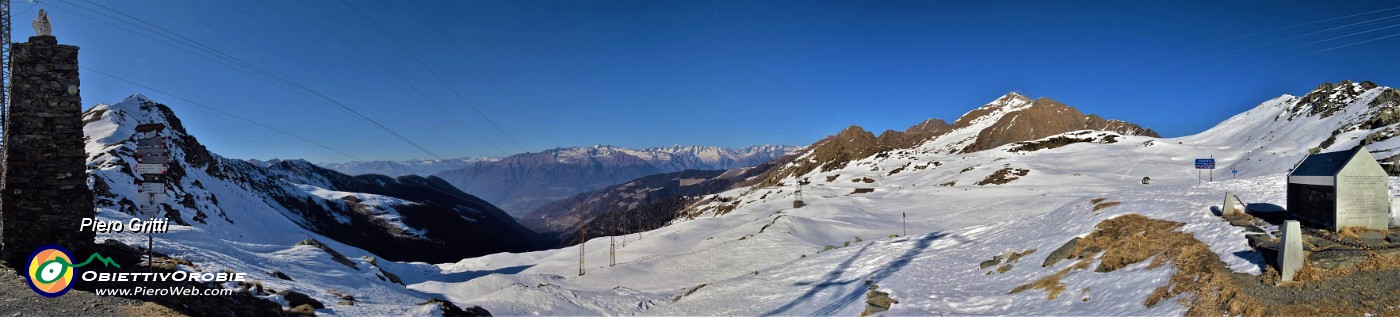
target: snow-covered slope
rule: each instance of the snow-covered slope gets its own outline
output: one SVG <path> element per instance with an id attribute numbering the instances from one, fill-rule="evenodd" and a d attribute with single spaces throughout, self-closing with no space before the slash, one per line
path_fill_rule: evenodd
<path id="1" fill-rule="evenodd" d="M 137 94 L 119 103 L 98 105 L 84 113 L 89 185 L 93 188 L 100 219 L 126 222 L 136 216 L 137 186 L 133 177 L 134 127 L 139 123 L 165 123 L 171 160 L 166 189 L 170 199 L 163 204 L 164 215 L 174 223 L 170 233 L 156 234 L 155 251 L 193 262 L 183 270 L 219 271 L 226 268 L 245 273 L 270 289 L 299 291 L 331 305 L 340 300 L 330 290 L 352 295 L 360 302 L 355 306 L 333 306 L 321 313 L 368 314 L 431 314 L 435 308 L 415 305 L 430 296 L 397 285 L 377 264 L 405 269 L 416 265 L 392 263 L 383 259 L 454 260 L 469 256 L 537 248 L 538 238 L 492 205 L 459 191 L 439 179 L 418 177 L 348 176 L 298 160 L 281 161 L 261 166 L 212 154 L 188 133 L 170 108 Z M 98 234 L 98 242 L 111 238 L 132 245 L 146 245 L 146 236 L 127 233 Z M 297 243 L 315 238 L 349 258 L 341 264 L 326 251 Z M 270 272 L 284 272 L 291 280 L 273 277 Z M 279 301 L 279 295 L 265 295 Z"/>
<path id="2" fill-rule="evenodd" d="M 483 306 L 498 314 L 799 315 L 857 315 L 863 310 L 867 280 L 899 301 L 886 315 L 993 314 L 1032 315 L 1159 315 L 1184 313 L 1186 308 L 1171 300 L 1149 308 L 1143 305 L 1148 293 L 1167 283 L 1172 267 L 1150 269 L 1142 263 L 1108 273 L 1077 271 L 1061 279 L 1069 291 L 1052 301 L 1041 290 L 1009 294 L 1010 289 L 1062 270 L 1068 262 L 1042 269 L 1040 263 L 1050 251 L 1074 237 L 1088 234 L 1099 221 L 1130 213 L 1184 223 L 1182 229 L 1208 245 L 1232 271 L 1260 274 L 1263 260 L 1248 247 L 1242 231 L 1210 213 L 1228 191 L 1251 203 L 1284 204 L 1283 182 L 1286 171 L 1313 148 L 1328 151 L 1349 148 L 1369 139 L 1379 158 L 1391 156 L 1396 140 L 1390 138 L 1396 104 L 1391 88 L 1348 82 L 1323 86 L 1304 97 L 1281 95 L 1197 135 L 1166 139 L 1101 131 L 1074 131 L 971 153 L 958 153 L 975 139 L 974 128 L 996 120 L 996 108 L 921 146 L 869 156 L 833 170 L 817 170 L 780 179 L 783 186 L 740 188 L 705 197 L 672 225 L 638 235 L 618 236 L 617 266 L 608 266 L 608 237 L 596 237 L 585 243 L 587 275 L 579 276 L 578 248 L 517 254 L 501 254 L 437 266 L 447 272 L 502 273 L 461 280 L 432 280 L 408 285 L 413 289 Z M 1001 274 L 977 265 L 993 256 L 1038 249 Z M 1193 159 L 1214 156 L 1218 162 L 1217 182 L 1198 184 Z M 802 193 L 806 207 L 794 209 L 792 183 L 810 181 Z M 1094 198 L 1122 204 L 1094 211 Z M 1239 169 L 1238 179 L 1227 175 L 1231 168 Z M 1142 177 L 1152 177 L 1150 186 L 1139 183 Z M 1000 101 L 1012 110 L 1016 102 Z"/>

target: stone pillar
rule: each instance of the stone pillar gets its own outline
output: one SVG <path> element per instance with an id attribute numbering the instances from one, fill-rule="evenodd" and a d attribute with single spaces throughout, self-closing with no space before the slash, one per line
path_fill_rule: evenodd
<path id="1" fill-rule="evenodd" d="M 1298 270 L 1302 269 L 1304 258 L 1302 243 L 1303 243 L 1299 221 L 1295 220 L 1286 220 L 1282 227 L 1281 240 L 1279 245 L 1278 262 L 1281 281 L 1292 281 Z"/>
<path id="2" fill-rule="evenodd" d="M 1237 214 L 1238 210 L 1235 208 L 1236 204 L 1236 200 L 1232 196 L 1230 192 L 1226 192 L 1224 202 L 1221 207 L 1222 216 L 1232 216 Z"/>
<path id="3" fill-rule="evenodd" d="M 90 248 L 96 236 L 92 231 L 78 233 L 80 219 L 95 216 L 92 193 L 86 183 L 86 161 L 81 118 L 82 106 L 79 91 L 78 47 L 58 44 L 54 36 L 34 36 L 26 43 L 13 43 L 12 48 L 12 99 L 4 129 L 3 167 L 0 172 L 0 258 L 21 270 L 29 255 L 38 247 L 47 244 L 57 244 L 79 253 Z"/>

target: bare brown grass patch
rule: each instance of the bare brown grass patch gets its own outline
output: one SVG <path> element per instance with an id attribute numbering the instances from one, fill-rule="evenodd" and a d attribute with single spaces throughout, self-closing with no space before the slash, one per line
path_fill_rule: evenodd
<path id="1" fill-rule="evenodd" d="M 179 316 L 189 316 L 161 305 L 150 302 L 145 302 L 139 305 L 122 306 L 118 313 L 118 316 L 151 316 L 156 317 Z"/>
<path id="2" fill-rule="evenodd" d="M 1152 219 L 1134 213 L 1103 221 L 1098 224 L 1095 231 L 1081 240 L 1074 253 L 1087 255 L 1073 266 L 1029 284 L 1017 287 L 1023 291 L 1027 289 L 1043 289 L 1049 291 L 1048 300 L 1053 300 L 1065 286 L 1058 281 L 1073 270 L 1082 270 L 1088 268 L 1095 254 L 1101 254 L 1096 272 L 1110 272 L 1151 258 L 1148 269 L 1156 268 L 1171 263 L 1177 270 L 1169 280 L 1168 285 L 1157 288 L 1144 301 L 1145 306 L 1152 307 L 1167 299 L 1176 298 L 1188 309 L 1187 316 L 1214 316 L 1227 315 L 1261 316 L 1263 311 L 1257 299 L 1244 295 L 1243 291 L 1231 282 L 1231 274 L 1214 252 L 1190 234 L 1177 231 L 1183 223 Z M 1194 296 L 1178 296 L 1191 292 Z"/>
<path id="3" fill-rule="evenodd" d="M 1373 232 L 1388 233 L 1388 231 L 1370 229 L 1362 227 L 1344 227 L 1336 233 L 1339 236 L 1356 240 L 1360 240 L 1360 235 L 1369 232 Z"/>
<path id="4" fill-rule="evenodd" d="M 1074 267 L 1064 269 L 1054 274 L 1043 277 L 1031 283 L 1021 285 L 1008 292 L 1008 294 L 1013 294 L 1032 289 L 1038 289 L 1047 291 L 1046 300 L 1055 300 L 1066 288 L 1066 284 L 1060 281 L 1065 276 L 1069 274 Z"/>
<path id="5" fill-rule="evenodd" d="M 1305 264 L 1294 281 L 1278 286 L 1279 274 L 1274 268 L 1268 266 L 1260 276 L 1231 272 L 1216 253 L 1189 233 L 1178 231 L 1184 224 L 1131 214 L 1103 221 L 1077 244 L 1074 254 L 1079 261 L 1070 267 L 1013 289 L 1013 293 L 1034 289 L 1047 290 L 1047 300 L 1056 299 L 1067 286 L 1060 280 L 1065 276 L 1089 268 L 1097 257 L 1096 272 L 1108 272 L 1150 260 L 1145 268 L 1151 269 L 1169 265 L 1176 270 L 1165 285 L 1154 289 L 1143 301 L 1144 306 L 1153 307 L 1167 300 L 1175 299 L 1187 309 L 1186 316 L 1346 316 L 1368 314 L 1395 315 L 1400 304 L 1400 290 L 1387 287 L 1381 279 L 1400 269 L 1400 254 L 1384 254 L 1371 252 L 1366 260 L 1351 267 L 1329 270 Z M 1358 234 L 1365 231 L 1354 231 L 1350 234 Z"/>
<path id="6" fill-rule="evenodd" d="M 1108 202 L 1096 204 L 1093 208 L 1092 211 L 1096 212 L 1103 209 L 1119 205 L 1122 203 L 1118 202 L 1114 201 L 1116 202 Z"/>

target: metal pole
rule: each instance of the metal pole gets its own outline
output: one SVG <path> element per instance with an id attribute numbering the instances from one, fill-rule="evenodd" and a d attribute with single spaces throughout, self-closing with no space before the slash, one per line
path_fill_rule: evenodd
<path id="1" fill-rule="evenodd" d="M 12 41 L 11 36 L 11 0 L 0 0 L 0 129 L 4 129 L 8 114 L 8 109 L 11 104 L 10 100 L 11 50 L 10 46 Z M 0 146 L 8 144 L 10 140 L 0 139 Z"/>
<path id="2" fill-rule="evenodd" d="M 616 214 L 611 208 L 609 212 L 612 224 L 610 236 L 609 266 L 615 266 L 616 243 L 617 231 L 617 219 Z"/>
<path id="3" fill-rule="evenodd" d="M 153 261 L 153 236 L 151 232 L 147 230 L 148 240 L 148 272 L 152 273 L 154 272 Z M 148 206 L 152 206 L 152 210 L 154 210 L 155 202 L 155 193 L 148 193 Z"/>
<path id="4" fill-rule="evenodd" d="M 585 260 L 585 247 L 586 243 L 584 231 L 584 227 L 586 223 L 580 224 L 579 233 L 579 274 L 577 275 L 581 276 L 585 275 Z"/>
<path id="5" fill-rule="evenodd" d="M 907 237 L 907 213 L 903 212 L 902 213 L 902 220 L 903 232 L 903 236 Z"/>

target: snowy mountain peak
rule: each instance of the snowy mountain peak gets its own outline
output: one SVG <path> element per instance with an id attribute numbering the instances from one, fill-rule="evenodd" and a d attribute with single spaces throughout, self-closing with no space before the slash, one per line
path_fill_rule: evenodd
<path id="1" fill-rule="evenodd" d="M 1002 115 L 1011 112 L 1030 107 L 1034 101 L 1029 98 L 1013 92 L 998 98 L 991 102 L 968 112 L 959 117 L 953 124 L 953 128 L 962 128 L 985 123 L 990 121 L 994 121 Z"/>
<path id="2" fill-rule="evenodd" d="M 123 100 L 123 102 L 130 101 L 136 102 L 140 102 L 145 101 L 150 102 L 153 100 L 152 99 L 141 93 L 134 93 Z"/>
<path id="3" fill-rule="evenodd" d="M 1330 117 L 1363 97 L 1362 95 L 1374 89 L 1385 89 L 1369 81 L 1355 82 L 1345 80 L 1335 84 L 1328 82 L 1322 84 L 1302 97 L 1292 108 L 1293 114 L 1288 118 L 1291 120 L 1299 115 L 1316 116 L 1323 118 Z"/>
<path id="4" fill-rule="evenodd" d="M 997 99 L 993 103 L 1009 104 L 1009 103 L 1030 101 L 1032 99 L 1030 97 L 1023 95 L 1016 91 L 1010 91 Z"/>

